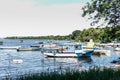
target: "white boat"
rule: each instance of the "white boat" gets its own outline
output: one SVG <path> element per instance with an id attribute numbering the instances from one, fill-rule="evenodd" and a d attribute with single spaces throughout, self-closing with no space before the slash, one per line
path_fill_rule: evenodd
<path id="1" fill-rule="evenodd" d="M 77 50 L 76 48 L 74 52 L 64 52 L 60 50 L 56 49 L 49 49 L 44 52 L 44 55 L 47 57 L 61 57 L 59 58 L 64 57 L 66 57 L 64 58 L 69 57 L 89 57 L 93 55 L 91 54 L 95 51 L 92 49 L 88 49 L 90 50 L 86 49 L 86 50 L 81 48 L 81 45 L 77 45 Z"/>
<path id="2" fill-rule="evenodd" d="M 115 50 L 116 51 L 120 51 L 120 47 L 116 47 Z"/>
<path id="3" fill-rule="evenodd" d="M 23 60 L 21 59 L 13 59 L 13 63 L 16 64 L 24 63 L 23 62 Z"/>
<path id="4" fill-rule="evenodd" d="M 63 58 L 66 57 L 64 58 L 71 57 L 76 57 L 78 56 L 74 53 L 54 53 L 46 52 L 43 54 L 47 57 L 56 57 Z"/>
<path id="5" fill-rule="evenodd" d="M 0 49 L 18 49 L 22 46 L 0 46 Z"/>
<path id="6" fill-rule="evenodd" d="M 70 52 L 66 53 L 68 52 L 60 53 L 59 52 L 57 53 L 53 52 L 55 53 L 49 52 L 44 52 L 44 55 L 47 57 L 54 57 L 65 58 L 74 57 L 72 58 L 77 57 L 88 57 L 92 56 L 93 51 L 89 51 L 87 52 L 83 51 L 79 51 L 77 54 L 77 52 L 69 53 Z"/>

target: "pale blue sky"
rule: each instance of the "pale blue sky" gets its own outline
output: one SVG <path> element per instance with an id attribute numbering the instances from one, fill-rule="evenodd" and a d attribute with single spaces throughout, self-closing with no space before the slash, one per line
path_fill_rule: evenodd
<path id="1" fill-rule="evenodd" d="M 77 3 L 83 3 L 90 2 L 90 0 L 33 0 L 36 2 L 40 4 L 64 4 Z"/>
<path id="2" fill-rule="evenodd" d="M 0 37 L 13 36 L 38 36 L 55 35 L 67 35 L 72 33 L 72 31 L 79 29 L 77 30 L 81 30 L 90 27 L 90 21 L 89 21 L 85 18 L 81 17 L 82 12 L 81 8 L 85 5 L 85 3 L 90 0 L 83 0 L 0 0 Z"/>

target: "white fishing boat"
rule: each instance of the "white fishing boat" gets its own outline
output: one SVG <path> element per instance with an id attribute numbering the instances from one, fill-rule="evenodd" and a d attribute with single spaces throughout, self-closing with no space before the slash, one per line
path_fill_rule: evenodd
<path id="1" fill-rule="evenodd" d="M 81 45 L 76 45 L 76 48 L 74 52 L 65 52 L 61 50 L 57 49 L 49 49 L 44 52 L 44 55 L 47 57 L 60 57 L 58 58 L 65 57 L 65 58 L 68 57 L 66 58 L 71 57 L 88 57 L 92 56 L 92 55 L 94 51 L 93 49 L 86 49 L 86 50 L 81 48 Z"/>
<path id="2" fill-rule="evenodd" d="M 93 52 L 93 50 L 89 51 L 81 51 L 83 50 L 79 51 L 78 53 L 78 51 L 71 53 L 67 52 L 69 53 L 65 52 L 61 53 L 57 52 L 58 53 L 54 52 L 44 52 L 44 55 L 47 57 L 56 57 L 63 58 L 76 57 L 88 57 L 92 56 Z"/>

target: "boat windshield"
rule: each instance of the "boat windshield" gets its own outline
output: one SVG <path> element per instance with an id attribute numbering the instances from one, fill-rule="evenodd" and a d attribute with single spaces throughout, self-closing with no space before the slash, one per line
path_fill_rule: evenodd
<path id="1" fill-rule="evenodd" d="M 75 50 L 81 50 L 82 49 L 82 45 L 75 45 Z"/>

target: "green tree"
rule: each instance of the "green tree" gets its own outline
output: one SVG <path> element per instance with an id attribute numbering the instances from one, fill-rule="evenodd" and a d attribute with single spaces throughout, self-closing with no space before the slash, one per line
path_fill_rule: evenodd
<path id="1" fill-rule="evenodd" d="M 83 8 L 83 16 L 82 14 L 83 17 L 87 15 L 90 15 L 90 18 L 94 20 L 92 23 L 93 24 L 98 23 L 101 19 L 105 21 L 103 22 L 107 22 L 107 26 L 108 25 L 115 27 L 119 25 L 120 23 L 120 0 L 91 0 L 91 3 L 86 3 L 88 4 L 84 7 Z"/>
<path id="2" fill-rule="evenodd" d="M 72 38 L 72 40 L 79 41 L 79 36 L 81 32 L 80 30 L 76 30 L 72 32 L 71 40 Z"/>
<path id="3" fill-rule="evenodd" d="M 90 24 L 92 25 L 96 24 L 102 20 L 104 21 L 102 24 L 106 23 L 108 27 L 109 26 L 113 28 L 112 29 L 110 33 L 109 34 L 111 35 L 111 39 L 114 40 L 116 38 L 115 34 L 117 30 L 116 30 L 115 26 L 116 27 L 120 25 L 120 0 L 91 0 L 91 3 L 87 3 L 87 5 L 83 7 L 83 16 L 82 14 L 83 17 L 87 15 L 89 15 L 89 19 L 91 19 L 94 21 Z"/>

